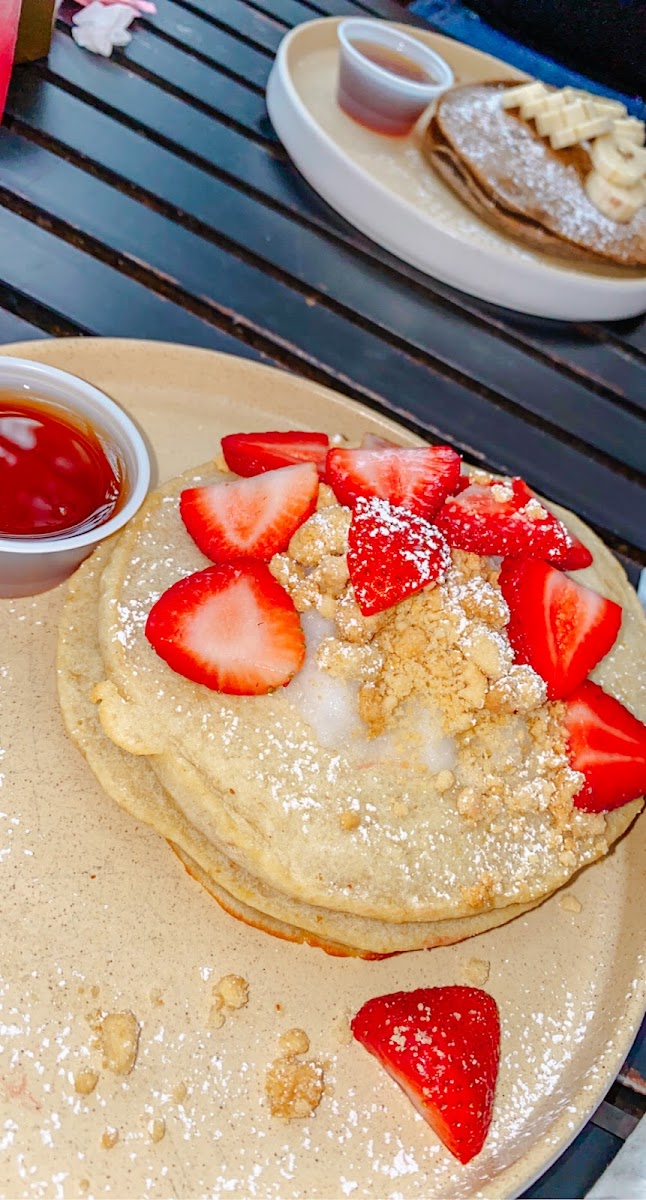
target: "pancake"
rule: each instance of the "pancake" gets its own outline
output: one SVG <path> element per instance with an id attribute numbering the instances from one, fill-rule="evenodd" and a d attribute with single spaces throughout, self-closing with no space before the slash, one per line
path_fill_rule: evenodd
<path id="1" fill-rule="evenodd" d="M 620 224 L 605 217 L 588 199 L 582 183 L 593 167 L 588 154 L 582 145 L 556 151 L 537 133 L 533 122 L 523 120 L 516 110 L 506 112 L 499 103 L 502 91 L 515 83 L 488 83 L 454 87 L 441 97 L 423 138 L 422 151 L 434 169 L 471 209 L 498 229 L 533 249 L 573 261 L 646 269 L 646 206 L 642 207 L 628 224 Z"/>
<path id="2" fill-rule="evenodd" d="M 383 953 L 447 943 L 502 922 L 540 901 L 607 850 L 640 810 L 639 801 L 602 816 L 573 811 L 559 817 L 548 808 L 524 811 L 517 797 L 494 813 L 459 810 L 474 768 L 473 744 L 455 765 L 457 785 L 442 791 L 436 783 L 446 765 L 447 737 L 420 720 L 420 708 L 402 706 L 396 733 L 369 739 L 357 728 L 356 689 L 349 687 L 337 695 L 343 722 L 330 730 L 316 714 L 319 669 L 305 669 L 287 688 L 263 697 L 221 696 L 176 675 L 155 654 L 142 633 L 151 603 L 176 579 L 208 565 L 182 526 L 175 501 L 186 484 L 219 478 L 209 467 L 172 482 L 153 496 L 118 541 L 103 569 L 98 605 L 98 571 L 94 567 L 88 618 L 78 620 L 79 595 L 72 584 L 61 642 L 61 696 L 68 726 L 78 745 L 74 714 L 82 688 L 87 730 L 90 691 L 100 702 L 100 725 L 92 718 L 92 748 L 81 746 L 104 785 L 120 803 L 178 845 L 183 857 L 228 897 L 252 910 L 253 922 L 268 927 L 267 916 L 318 941 L 356 952 Z M 646 714 L 646 698 L 635 671 L 644 616 L 621 569 L 599 540 L 571 515 L 554 510 L 593 551 L 596 563 L 580 577 L 625 606 L 620 639 L 596 672 L 599 682 L 642 717 Z M 398 606 L 398 612 L 414 623 L 429 602 L 427 592 Z M 72 679 L 79 636 L 90 661 L 81 686 Z M 545 770 L 567 781 L 567 766 L 554 747 L 542 747 L 553 755 Z M 506 720 L 507 734 L 528 739 L 522 719 Z M 302 617 L 311 648 L 311 612 Z M 141 763 L 145 773 L 140 779 L 132 772 Z M 343 818 L 359 812 L 357 824 Z"/>
<path id="3" fill-rule="evenodd" d="M 61 707 L 67 731 L 109 797 L 137 819 L 164 836 L 187 869 L 231 916 L 280 938 L 315 945 L 336 956 L 377 957 L 419 947 L 420 938 L 426 947 L 451 944 L 482 932 L 527 910 L 534 905 L 518 905 L 514 911 L 494 912 L 471 918 L 421 925 L 390 927 L 350 918 L 332 919 L 332 932 L 355 939 L 352 945 L 343 944 L 331 934 L 327 915 L 323 911 L 295 904 L 257 883 L 193 829 L 154 773 L 147 758 L 126 753 L 108 738 L 99 721 L 97 705 L 91 699 L 95 686 L 106 674 L 98 639 L 98 610 L 101 576 L 114 547 L 114 540 L 101 545 L 76 573 L 70 583 L 60 630 L 57 661 L 57 677 Z M 255 899 L 265 907 L 263 911 L 250 903 Z M 289 920 L 269 915 L 278 910 Z"/>

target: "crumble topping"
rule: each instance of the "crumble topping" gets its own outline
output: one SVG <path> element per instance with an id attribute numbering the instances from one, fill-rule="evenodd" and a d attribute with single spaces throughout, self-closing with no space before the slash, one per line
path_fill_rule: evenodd
<path id="1" fill-rule="evenodd" d="M 98 1030 L 103 1054 L 103 1067 L 119 1075 L 127 1075 L 132 1071 L 137 1057 L 140 1027 L 132 1011 L 127 1011 L 110 1013 L 102 1019 Z"/>
<path id="2" fill-rule="evenodd" d="M 237 1010 L 246 1006 L 249 998 L 249 984 L 242 976 L 231 974 L 221 978 L 214 986 L 214 997 L 220 997 L 225 1008 L 232 1010 Z"/>
<path id="3" fill-rule="evenodd" d="M 76 1073 L 74 1080 L 74 1086 L 75 1092 L 79 1095 L 87 1096 L 93 1092 L 97 1084 L 99 1076 L 95 1071 L 88 1069 L 84 1069 Z"/>
<path id="4" fill-rule="evenodd" d="M 166 1121 L 162 1118 L 158 1117 L 153 1119 L 149 1122 L 147 1127 L 150 1140 L 154 1143 L 158 1143 L 162 1141 L 166 1132 Z"/>
<path id="5" fill-rule="evenodd" d="M 580 901 L 571 893 L 564 893 L 559 900 L 559 905 L 562 911 L 577 914 L 581 913 L 583 907 Z"/>
<path id="6" fill-rule="evenodd" d="M 108 1127 L 104 1132 L 101 1138 L 101 1146 L 105 1149 L 112 1149 L 117 1143 L 119 1139 L 119 1130 L 114 1127 Z"/>
<path id="7" fill-rule="evenodd" d="M 314 1060 L 300 1061 L 298 1056 L 306 1054 L 310 1047 L 309 1036 L 301 1029 L 296 1028 L 281 1034 L 278 1044 L 280 1054 L 268 1068 L 265 1083 L 265 1091 L 272 1115 L 289 1120 L 307 1118 L 314 1113 L 322 1098 L 324 1087 L 324 1072 L 322 1064 Z"/>
<path id="8" fill-rule="evenodd" d="M 447 798 L 467 823 L 486 822 L 493 828 L 502 814 L 549 814 L 558 857 L 563 867 L 575 862 L 575 843 L 583 838 L 601 849 L 606 818 L 573 809 L 573 799 L 581 787 L 582 777 L 569 766 L 561 705 L 547 702 L 545 683 L 530 666 L 515 663 L 506 628 L 510 613 L 498 584 L 498 560 L 452 548 L 445 579 L 375 616 L 363 617 L 356 602 L 346 562 L 351 510 L 337 503 L 330 489 L 322 484 L 317 511 L 294 533 L 286 553 L 274 556 L 269 569 L 290 594 L 299 613 L 314 610 L 330 623 L 331 636 L 320 638 L 312 651 L 317 669 L 347 684 L 366 737 L 375 744 L 375 762 L 383 756 L 386 736 L 401 768 L 430 771 L 429 789 Z M 483 876 L 464 900 L 475 908 L 492 904 L 497 881 Z M 340 828 L 352 834 L 360 827 L 360 812 L 353 809 L 339 813 Z M 531 500 L 526 515 L 540 520 L 544 510 L 539 501 Z M 511 485 L 504 481 L 494 484 L 503 499 Z M 403 796 L 401 816 L 409 812 Z"/>
<path id="9" fill-rule="evenodd" d="M 222 977 L 213 987 L 211 1008 L 209 1012 L 208 1023 L 212 1028 L 219 1028 L 224 1025 L 227 1013 L 241 1009 L 247 1005 L 249 997 L 249 984 L 243 977 L 233 974 Z"/>
<path id="10" fill-rule="evenodd" d="M 279 1037 L 278 1046 L 282 1055 L 289 1057 L 308 1053 L 310 1046 L 309 1038 L 305 1031 L 299 1028 L 295 1028 L 285 1032 Z"/>
<path id="11" fill-rule="evenodd" d="M 482 987 L 488 982 L 490 971 L 490 961 L 473 957 L 464 964 L 463 975 L 464 979 L 467 984 L 474 987 Z"/>

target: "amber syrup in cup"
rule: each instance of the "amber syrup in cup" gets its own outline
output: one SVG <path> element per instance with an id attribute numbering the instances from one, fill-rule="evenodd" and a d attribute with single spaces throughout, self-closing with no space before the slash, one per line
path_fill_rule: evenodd
<path id="1" fill-rule="evenodd" d="M 37 399 L 26 399 L 20 393 L 0 392 L 0 537 L 41 538 L 84 532 L 106 523 L 125 503 L 127 490 L 124 466 L 114 447 L 105 441 L 97 429 L 79 415 Z"/>
<path id="2" fill-rule="evenodd" d="M 408 134 L 417 117 L 426 105 L 424 101 L 415 108 L 415 102 L 404 103 L 400 100 L 386 107 L 375 104 L 375 81 L 368 78 L 362 79 L 361 72 L 346 62 L 341 56 L 337 100 L 342 110 L 355 121 L 377 133 L 397 137 Z M 378 42 L 358 38 L 351 41 L 352 48 L 367 61 L 394 78 L 410 83 L 426 85 L 434 83 L 434 79 L 424 67 L 404 52 Z"/>
<path id="3" fill-rule="evenodd" d="M 427 83 L 431 80 L 424 68 L 407 55 L 393 48 L 375 42 L 356 40 L 352 44 L 366 59 L 392 74 L 404 79 L 419 83 Z"/>

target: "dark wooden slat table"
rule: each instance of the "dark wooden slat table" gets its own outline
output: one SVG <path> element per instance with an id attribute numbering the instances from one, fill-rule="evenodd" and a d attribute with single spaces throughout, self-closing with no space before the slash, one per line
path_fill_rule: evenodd
<path id="1" fill-rule="evenodd" d="M 399 261 L 350 226 L 318 197 L 291 165 L 268 120 L 263 94 L 276 48 L 289 27 L 324 15 L 373 15 L 424 25 L 392 0 L 159 0 L 156 15 L 137 21 L 131 44 L 106 62 L 76 48 L 70 35 L 71 9 L 61 9 L 49 61 L 16 70 L 0 138 L 0 343 L 42 336 L 107 335 L 163 339 L 219 349 L 273 363 L 327 384 L 400 419 L 416 430 L 455 445 L 474 461 L 523 476 L 538 490 L 580 513 L 609 541 L 635 582 L 646 559 L 645 478 L 646 321 L 569 325 L 514 314 L 459 293 Z M 529 1195 L 581 1195 L 590 1180 L 592 1146 L 598 1144 L 598 1172 L 619 1144 L 605 1114 L 579 1136 L 586 1169 L 574 1183 L 575 1147 Z M 605 1106 L 626 1108 L 625 1089 L 617 1085 Z"/>

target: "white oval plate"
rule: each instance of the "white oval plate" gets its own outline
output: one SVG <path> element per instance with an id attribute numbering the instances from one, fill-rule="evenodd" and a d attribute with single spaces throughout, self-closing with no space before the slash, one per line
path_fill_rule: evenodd
<path id="1" fill-rule="evenodd" d="M 399 139 L 385 137 L 360 126 L 339 109 L 335 100 L 338 51 L 336 17 L 301 24 L 282 39 L 267 86 L 267 106 L 273 126 L 298 169 L 321 196 L 347 220 L 387 250 L 439 280 L 478 297 L 524 313 L 565 320 L 611 320 L 637 315 L 646 309 L 646 275 L 637 276 L 602 266 L 576 268 L 532 251 L 497 232 L 464 206 L 429 167 L 417 147 L 424 116 L 410 137 Z M 440 35 L 402 25 L 397 27 L 425 41 L 451 65 L 458 83 L 520 77 L 521 73 L 499 60 Z"/>

